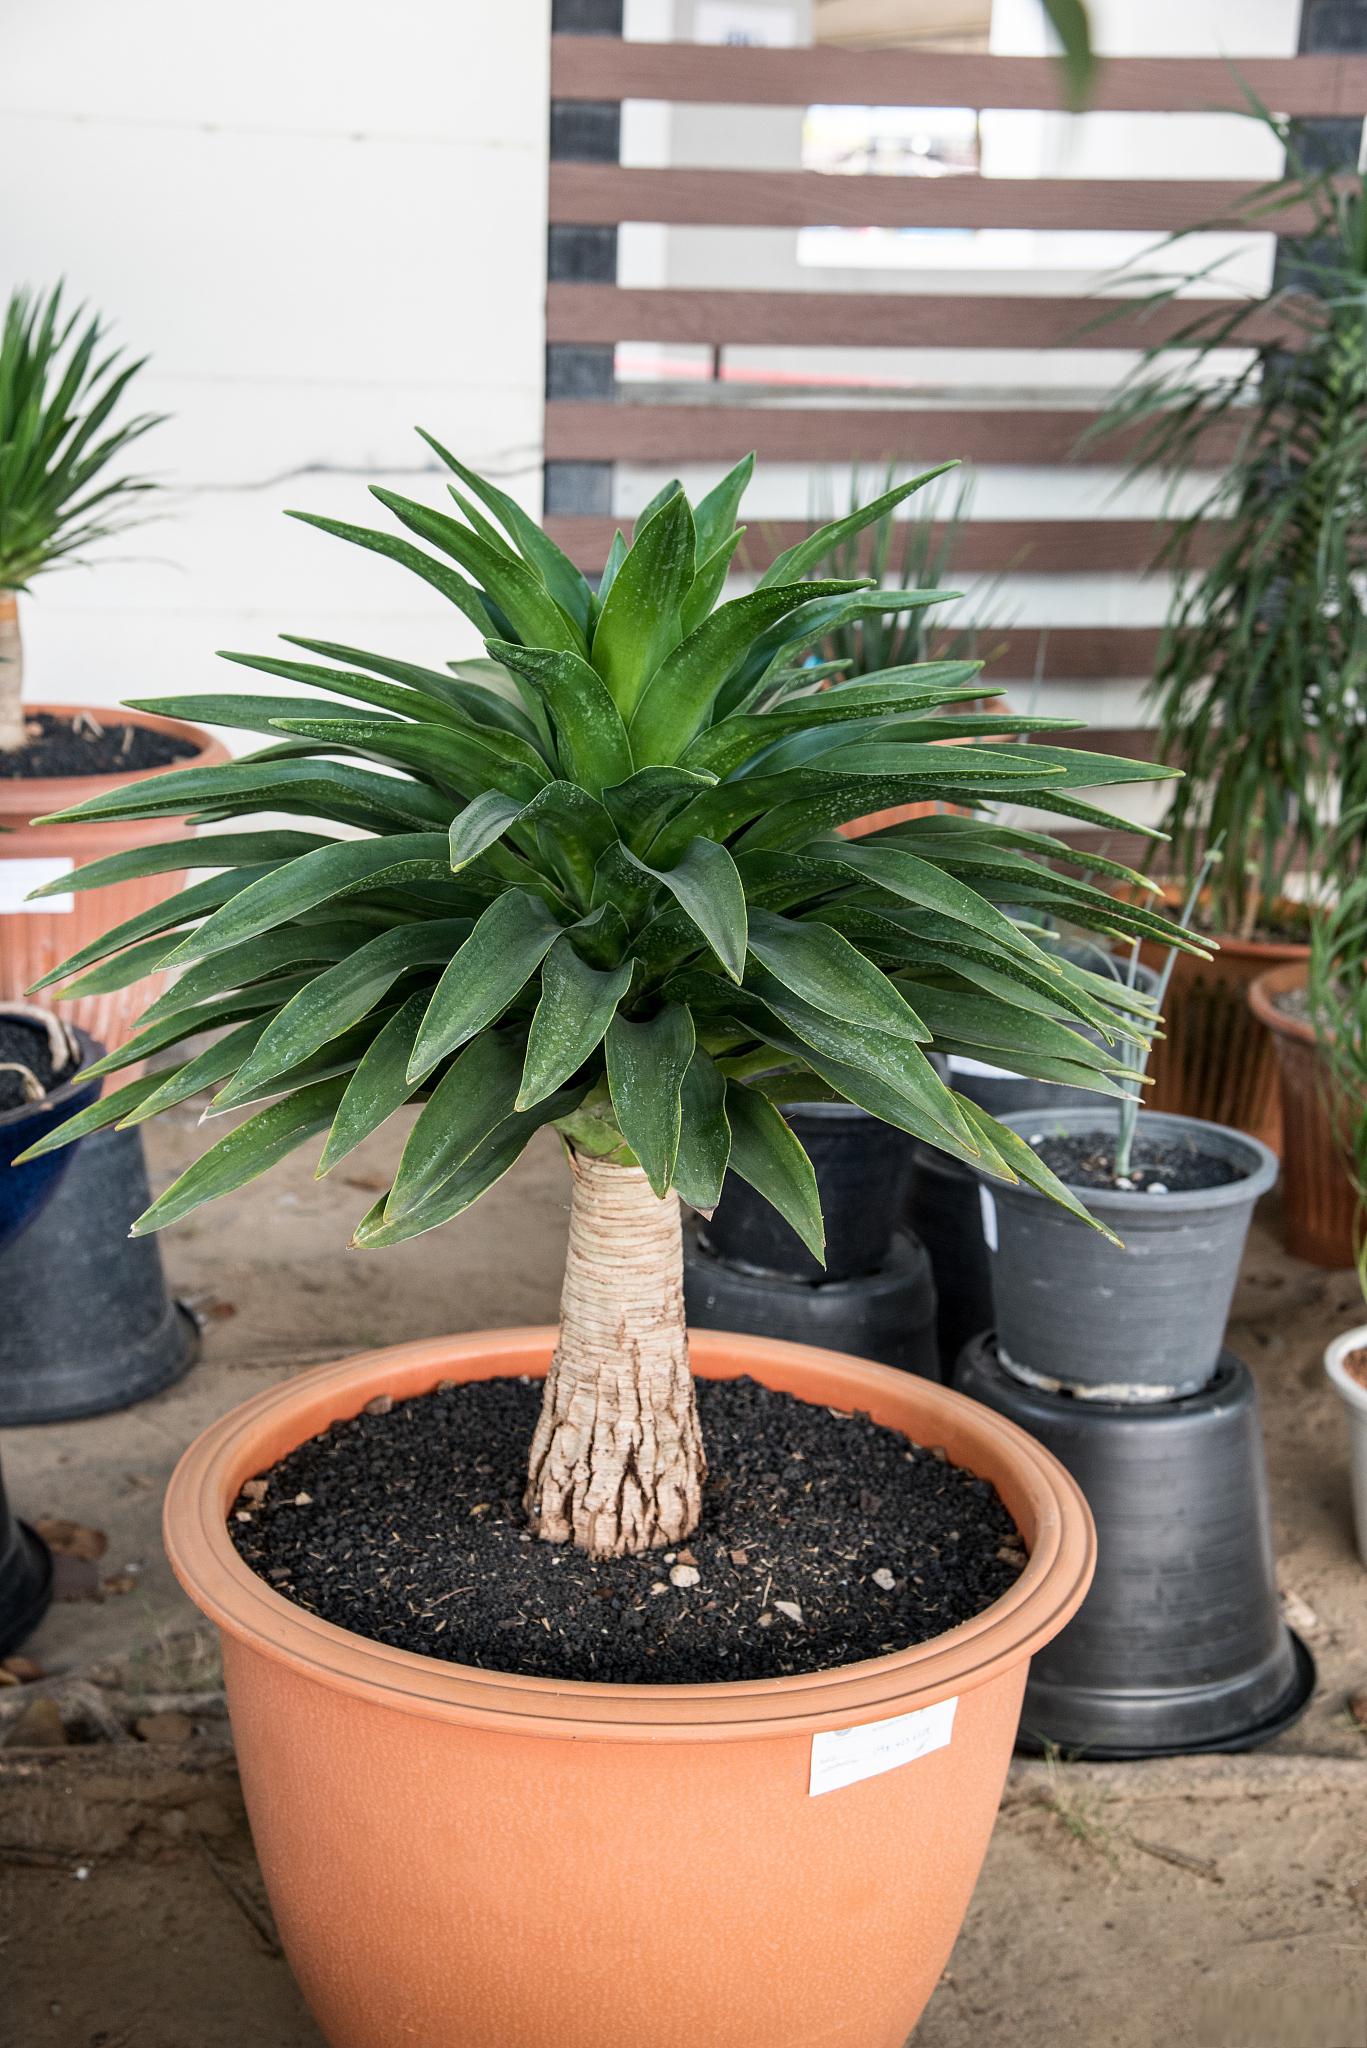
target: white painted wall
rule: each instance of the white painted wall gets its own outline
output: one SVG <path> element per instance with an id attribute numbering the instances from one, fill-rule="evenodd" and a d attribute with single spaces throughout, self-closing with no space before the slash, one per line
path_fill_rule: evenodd
<path id="1" fill-rule="evenodd" d="M 0 292 L 61 276 L 113 319 L 120 339 L 155 358 L 139 382 L 141 403 L 175 416 L 144 443 L 147 463 L 169 482 L 161 522 L 95 555 L 89 568 L 46 577 L 26 607 L 30 694 L 110 704 L 125 696 L 247 682 L 212 656 L 216 646 L 262 649 L 286 629 L 440 661 L 475 645 L 462 618 L 405 572 L 280 516 L 292 505 L 372 524 L 367 485 L 379 481 L 437 503 L 444 487 L 411 428 L 418 421 L 539 510 L 543 368 L 549 0 L 235 0 L 230 8 L 177 0 L 0 0 Z"/>

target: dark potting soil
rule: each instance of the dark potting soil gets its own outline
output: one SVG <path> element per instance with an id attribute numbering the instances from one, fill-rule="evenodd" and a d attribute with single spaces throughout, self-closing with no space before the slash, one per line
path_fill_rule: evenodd
<path id="1" fill-rule="evenodd" d="M 228 1526 L 239 1554 L 277 1590 L 311 1613 L 374 1641 L 454 1662 L 531 1676 L 627 1683 L 682 1683 L 771 1678 L 833 1667 L 912 1646 L 972 1618 L 1012 1586 L 1026 1560 L 1021 1539 L 992 1485 L 861 1415 L 844 1416 L 745 1381 L 698 1383 L 699 1410 L 710 1465 L 702 1523 L 679 1550 L 597 1562 L 572 1547 L 534 1540 L 520 1508 L 527 1453 L 542 1398 L 540 1383 L 506 1378 L 447 1387 L 334 1425 L 243 1488 Z"/>
<path id="2" fill-rule="evenodd" d="M 55 1078 L 53 1057 L 48 1033 L 38 1025 L 7 1017 L 0 1017 L 0 1113 L 14 1109 L 29 1101 L 21 1076 L 11 1069 L 17 1063 L 32 1072 L 47 1094 Z M 74 1077 L 75 1067 L 67 1067 L 60 1077 L 61 1084 Z"/>
<path id="3" fill-rule="evenodd" d="M 0 780 L 87 776 L 148 771 L 190 757 L 199 750 L 193 740 L 99 714 L 88 714 L 78 722 L 39 712 L 27 720 L 30 737 L 25 745 L 10 751 L 0 750 Z"/>
<path id="4" fill-rule="evenodd" d="M 1189 1139 L 1154 1141 L 1138 1135 L 1132 1149 L 1131 1166 L 1126 1185 L 1116 1181 L 1114 1132 L 1099 1132 L 1031 1138 L 1034 1151 L 1068 1186 L 1119 1191 L 1163 1191 L 1175 1194 L 1226 1186 L 1244 1177 L 1231 1159 L 1203 1152 Z"/>
<path id="5" fill-rule="evenodd" d="M 1367 1390 L 1367 1347 L 1359 1347 L 1347 1354 L 1343 1361 L 1344 1367 L 1349 1377 L 1357 1384 Z"/>

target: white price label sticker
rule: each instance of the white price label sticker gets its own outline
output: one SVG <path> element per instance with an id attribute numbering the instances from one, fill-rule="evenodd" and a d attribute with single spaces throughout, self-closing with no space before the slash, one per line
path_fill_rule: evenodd
<path id="1" fill-rule="evenodd" d="M 32 890 L 72 873 L 73 859 L 62 857 L 37 857 L 5 858 L 0 854 L 0 914 L 24 914 L 70 913 L 74 907 L 74 896 L 70 893 L 60 893 L 32 902 L 25 900 Z"/>
<path id="2" fill-rule="evenodd" d="M 979 1191 L 983 1235 L 989 1249 L 994 1253 L 998 1251 L 998 1237 L 997 1214 L 993 1194 L 987 1186 L 980 1184 Z"/>
<path id="3" fill-rule="evenodd" d="M 809 1796 L 830 1792 L 889 1771 L 950 1745 L 958 1698 L 953 1697 L 909 1714 L 837 1731 L 816 1734 L 812 1739 Z"/>

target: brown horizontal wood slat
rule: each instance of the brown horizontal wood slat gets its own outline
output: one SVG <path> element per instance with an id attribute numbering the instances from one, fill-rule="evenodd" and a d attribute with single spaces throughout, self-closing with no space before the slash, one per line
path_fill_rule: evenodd
<path id="1" fill-rule="evenodd" d="M 633 289 L 591 284 L 551 283 L 547 295 L 547 340 L 570 343 L 640 342 L 885 347 L 1051 348 L 1056 347 L 1141 349 L 1173 341 L 1194 323 L 1234 310 L 1231 299 L 1191 298 L 1134 312 L 1113 312 L 1115 303 L 1083 298 L 999 295 L 718 290 Z M 1247 315 L 1242 332 L 1249 342 L 1295 341 L 1297 327 L 1275 308 Z"/>
<path id="2" fill-rule="evenodd" d="M 1133 433 L 1119 433 L 1078 445 L 1097 415 L 1080 409 L 946 409 L 656 404 L 626 402 L 552 401 L 545 407 L 545 452 L 548 460 L 661 462 L 735 460 L 752 450 L 761 460 L 841 463 L 903 459 L 927 463 L 957 459 L 1005 464 L 1114 463 L 1133 444 Z M 1226 422 L 1213 425 L 1205 440 L 1212 465 L 1227 459 L 1236 438 Z"/>
<path id="3" fill-rule="evenodd" d="M 992 680 L 1004 686 L 1032 681 L 1038 676 L 1047 683 L 1146 679 L 1152 671 L 1159 643 L 1159 628 L 1087 627 L 1016 628 L 982 636 L 981 647 Z M 931 634 L 932 645 L 937 651 L 948 645 L 952 637 L 948 630 L 942 635 Z"/>
<path id="4" fill-rule="evenodd" d="M 1239 206 L 1260 189 L 1241 180 L 1021 179 L 968 175 L 937 178 L 687 167 L 651 168 L 568 162 L 550 165 L 548 214 L 553 225 L 603 225 L 638 222 L 684 225 L 798 228 L 811 226 L 1172 232 L 1215 222 L 1234 225 Z M 1275 231 L 1286 236 L 1313 226 L 1312 208 L 1290 206 L 1276 215 Z"/>
<path id="5" fill-rule="evenodd" d="M 1164 532 L 1153 519 L 1032 520 L 973 520 L 961 525 L 953 550 L 952 566 L 943 579 L 1012 569 L 1032 574 L 1074 574 L 1139 571 L 1152 565 Z M 619 523 L 611 517 L 563 516 L 547 519 L 547 532 L 581 569 L 596 573 L 602 569 Z M 803 540 L 812 530 L 812 522 L 752 520 L 747 529 L 736 564 L 742 569 L 763 570 L 781 552 Z M 1213 521 L 1200 530 L 1193 556 L 1201 566 L 1212 560 L 1226 529 Z M 865 536 L 863 555 L 866 561 L 873 545 L 871 534 Z M 945 537 L 944 525 L 932 529 L 937 546 Z"/>
<path id="6" fill-rule="evenodd" d="M 1062 72 L 1054 60 L 892 48 L 847 49 L 831 46 L 785 49 L 629 42 L 599 37 L 555 36 L 551 44 L 551 97 L 562 100 L 610 101 L 634 98 L 730 105 L 866 104 L 1052 110 L 1065 108 Z M 1318 56 L 1286 58 L 1103 58 L 1087 97 L 1090 111 L 1199 112 L 1242 109 L 1245 85 L 1276 113 L 1326 115 L 1367 114 L 1367 56 Z"/>

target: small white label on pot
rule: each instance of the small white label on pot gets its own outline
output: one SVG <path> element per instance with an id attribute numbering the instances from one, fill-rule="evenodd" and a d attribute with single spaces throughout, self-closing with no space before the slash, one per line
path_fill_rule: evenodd
<path id="1" fill-rule="evenodd" d="M 949 1745 L 958 1701 L 956 1696 L 908 1714 L 842 1730 L 816 1734 L 812 1739 L 809 1796 L 836 1790 L 899 1767 Z"/>
<path id="2" fill-rule="evenodd" d="M 998 1250 L 997 1214 L 993 1194 L 987 1186 L 980 1184 L 979 1193 L 983 1235 L 990 1250 L 994 1253 Z"/>
<path id="3" fill-rule="evenodd" d="M 71 873 L 74 865 L 72 859 L 63 857 L 37 857 L 5 858 L 0 855 L 0 914 L 30 913 L 39 914 L 72 912 L 75 898 L 71 893 L 56 894 L 31 903 L 25 899 L 32 890 Z"/>

